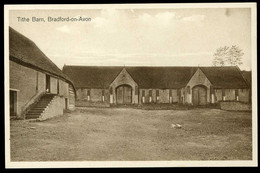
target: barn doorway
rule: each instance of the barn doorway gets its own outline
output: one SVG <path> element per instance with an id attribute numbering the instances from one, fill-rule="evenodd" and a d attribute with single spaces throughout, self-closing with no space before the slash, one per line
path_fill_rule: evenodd
<path id="1" fill-rule="evenodd" d="M 131 104 L 132 102 L 132 87 L 128 85 L 122 85 L 116 88 L 116 94 L 117 104 Z"/>
<path id="2" fill-rule="evenodd" d="M 50 76 L 46 74 L 46 92 L 49 93 L 50 93 Z"/>
<path id="3" fill-rule="evenodd" d="M 206 105 L 207 103 L 207 88 L 205 86 L 201 85 L 196 85 L 198 86 L 193 87 L 192 92 L 192 101 L 193 105 L 197 106 L 202 105 Z"/>
<path id="4" fill-rule="evenodd" d="M 10 90 L 10 116 L 12 117 L 17 115 L 17 91 Z"/>

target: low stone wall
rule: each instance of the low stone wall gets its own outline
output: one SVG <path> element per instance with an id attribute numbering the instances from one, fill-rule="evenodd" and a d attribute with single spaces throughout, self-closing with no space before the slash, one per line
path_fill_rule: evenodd
<path id="1" fill-rule="evenodd" d="M 252 105 L 247 103 L 236 101 L 227 101 L 225 102 L 221 101 L 220 103 L 219 101 L 220 109 L 225 110 L 241 111 L 251 111 L 252 109 Z"/>
<path id="2" fill-rule="evenodd" d="M 59 96 L 55 96 L 51 102 L 50 102 L 48 106 L 45 110 L 41 115 L 39 119 L 42 120 L 48 119 L 56 116 L 63 115 L 64 106 L 65 102 L 64 98 Z"/>
<path id="3" fill-rule="evenodd" d="M 110 107 L 110 104 L 106 102 L 96 102 L 86 101 L 78 100 L 75 102 L 75 106 L 78 107 Z"/>

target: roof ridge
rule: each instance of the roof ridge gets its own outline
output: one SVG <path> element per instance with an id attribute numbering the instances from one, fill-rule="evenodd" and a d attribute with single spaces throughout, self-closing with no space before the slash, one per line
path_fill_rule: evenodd
<path id="1" fill-rule="evenodd" d="M 70 67 L 117 67 L 126 68 L 137 67 L 148 68 L 153 67 L 158 68 L 156 67 L 170 68 L 174 68 L 172 67 L 177 68 L 228 68 L 232 67 L 234 68 L 237 66 L 198 66 L 200 67 L 196 66 L 142 66 L 144 65 L 140 66 L 114 66 L 104 65 L 106 66 L 100 65 L 93 65 L 95 66 L 89 65 L 65 65 L 62 67 L 67 67 L 65 68 Z"/>

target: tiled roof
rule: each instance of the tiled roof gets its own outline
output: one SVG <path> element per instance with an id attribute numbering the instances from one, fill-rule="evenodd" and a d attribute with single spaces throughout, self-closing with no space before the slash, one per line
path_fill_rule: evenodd
<path id="1" fill-rule="evenodd" d="M 142 88 L 179 88 L 185 86 L 188 81 L 196 70 L 196 68 L 192 67 L 126 67 L 125 68 L 141 89 Z M 110 66 L 63 66 L 63 72 L 71 78 L 75 84 L 76 88 L 108 88 L 109 86 L 117 76 L 121 72 L 124 67 L 117 66 L 112 67 Z"/>
<path id="2" fill-rule="evenodd" d="M 186 85 L 198 68 L 198 67 L 131 67 L 125 67 L 125 68 L 140 88 L 158 88 L 162 89 L 171 88 L 180 88 L 186 86 Z M 64 66 L 62 71 L 72 79 L 74 83 L 76 88 L 108 88 L 112 82 L 121 71 L 124 67 L 118 66 Z M 240 70 L 236 67 L 199 67 L 203 71 L 213 85 L 218 88 L 247 88 L 248 86 L 241 74 Z"/>
<path id="3" fill-rule="evenodd" d="M 72 79 L 74 84 L 76 88 L 108 88 L 109 86 L 116 77 L 121 71 L 123 67 L 101 67 L 81 66 L 67 66 L 65 65 L 62 70 L 62 71 Z"/>
<path id="4" fill-rule="evenodd" d="M 73 85 L 72 81 L 69 78 L 69 77 L 64 74 L 37 46 L 35 43 L 10 27 L 9 28 L 9 59 L 16 62 L 27 66 L 33 68 L 43 71 L 62 78 Z"/>
<path id="5" fill-rule="evenodd" d="M 200 68 L 204 73 L 210 81 L 214 86 L 216 88 L 225 88 L 229 89 L 244 88 L 248 88 L 248 84 L 247 83 L 244 79 L 239 68 L 236 66 L 226 66 L 222 67 L 200 67 Z"/>

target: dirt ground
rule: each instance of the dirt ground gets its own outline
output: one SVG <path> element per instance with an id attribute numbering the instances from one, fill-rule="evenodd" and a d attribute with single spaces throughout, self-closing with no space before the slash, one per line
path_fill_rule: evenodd
<path id="1" fill-rule="evenodd" d="M 11 131 L 10 135 L 11 143 L 11 161 L 113 161 L 130 161 L 165 160 L 252 160 L 252 115 L 248 112 L 232 112 L 215 109 L 170 110 L 144 110 L 128 108 L 80 108 L 74 112 L 65 114 L 61 116 L 41 122 L 30 122 L 22 120 L 12 120 L 10 126 Z M 179 124 L 183 127 L 179 129 L 172 127 L 172 124 Z"/>

